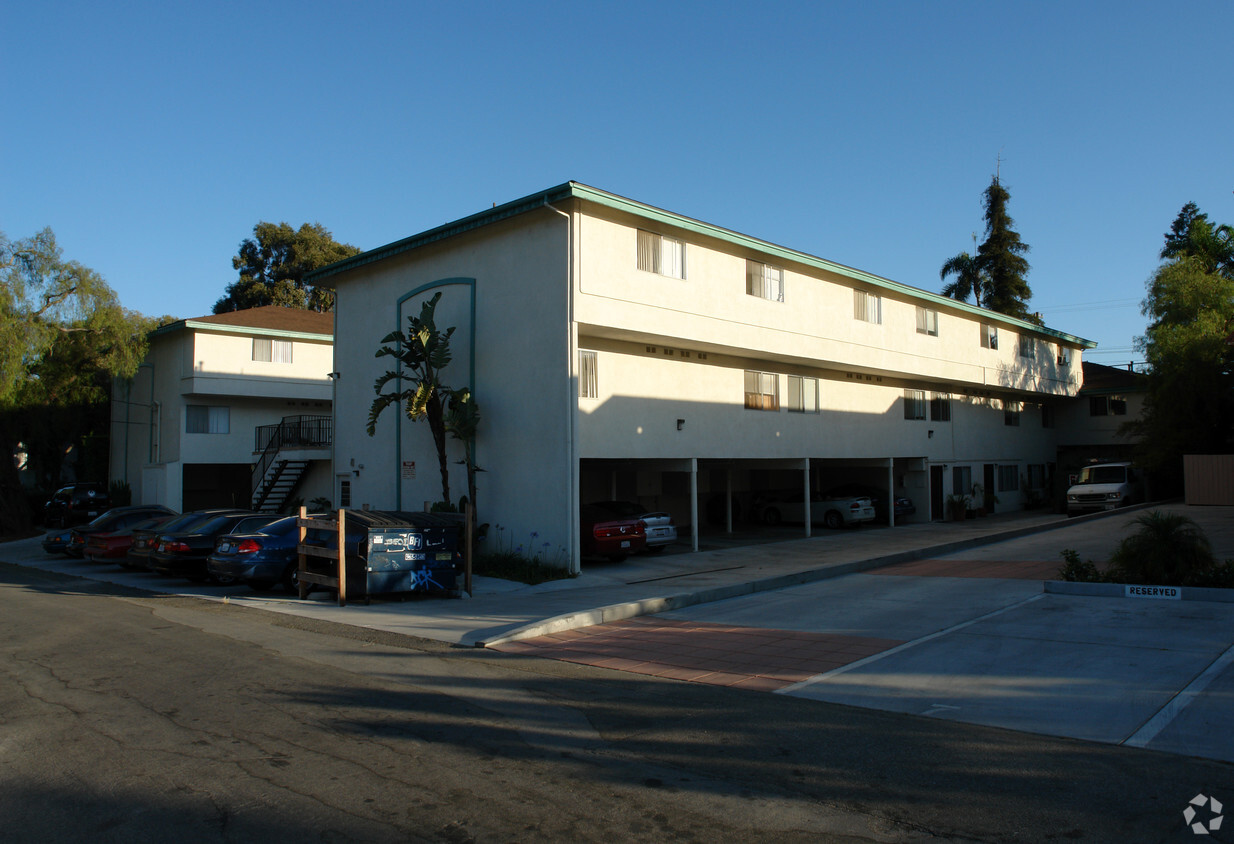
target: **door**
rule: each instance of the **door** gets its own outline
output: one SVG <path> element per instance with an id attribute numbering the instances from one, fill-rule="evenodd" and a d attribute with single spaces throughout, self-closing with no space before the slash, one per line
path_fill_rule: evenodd
<path id="1" fill-rule="evenodd" d="M 943 490 L 944 466 L 930 466 L 930 517 L 932 521 L 942 520 L 945 514 L 944 507 L 944 494 Z"/>

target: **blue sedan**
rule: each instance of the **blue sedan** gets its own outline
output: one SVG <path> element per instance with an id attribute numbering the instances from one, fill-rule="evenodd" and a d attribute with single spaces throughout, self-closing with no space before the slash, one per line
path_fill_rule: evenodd
<path id="1" fill-rule="evenodd" d="M 297 591 L 295 573 L 298 567 L 297 547 L 299 538 L 295 517 L 287 517 L 268 524 L 256 531 L 222 536 L 217 539 L 213 551 L 207 559 L 207 568 L 212 579 L 224 583 L 243 581 L 256 590 L 266 590 L 281 582 L 289 592 Z"/>

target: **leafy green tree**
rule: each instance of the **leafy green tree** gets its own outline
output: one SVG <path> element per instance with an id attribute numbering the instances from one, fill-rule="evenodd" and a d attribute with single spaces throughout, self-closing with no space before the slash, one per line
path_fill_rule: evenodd
<path id="1" fill-rule="evenodd" d="M 398 364 L 396 369 L 387 371 L 376 380 L 373 388 L 378 397 L 371 404 L 367 427 L 368 435 L 374 436 L 377 419 L 387 407 L 401 403 L 407 418 L 413 421 L 427 419 L 437 453 L 442 490 L 442 501 L 451 504 L 446 443 L 447 435 L 452 433 L 457 439 L 472 438 L 479 417 L 468 390 L 453 391 L 443 383 L 441 374 L 452 358 L 449 344 L 455 328 L 439 330 L 435 322 L 435 309 L 442 295 L 439 291 L 422 305 L 420 314 L 408 317 L 408 332 L 395 331 L 385 336 L 375 357 L 394 357 Z M 391 382 L 403 388 L 385 391 Z"/>
<path id="2" fill-rule="evenodd" d="M 1144 336 L 1136 339 L 1149 364 L 1144 412 L 1139 419 L 1128 423 L 1128 429 L 1139 437 L 1140 459 L 1167 483 L 1178 481 L 1183 453 L 1224 453 L 1234 448 L 1234 353 L 1234 270 L 1229 259 L 1230 226 L 1213 226 L 1190 202 L 1179 215 L 1161 253 L 1168 259 L 1151 275 L 1141 310 L 1150 321 Z"/>
<path id="3" fill-rule="evenodd" d="M 239 279 L 228 286 L 225 294 L 214 306 L 215 314 L 269 305 L 315 310 L 321 312 L 329 311 L 333 305 L 333 291 L 307 286 L 303 279 L 308 272 L 357 254 L 362 250 L 354 246 L 336 242 L 330 232 L 319 223 L 303 224 L 298 230 L 285 223 L 259 222 L 254 228 L 254 237 L 243 240 L 238 253 L 233 259 L 233 267 L 240 272 Z"/>
<path id="4" fill-rule="evenodd" d="M 34 465 L 52 482 L 58 481 L 59 460 L 56 456 L 66 442 L 77 444 L 94 431 L 95 437 L 106 437 L 107 401 L 112 377 L 132 377 L 147 351 L 147 334 L 157 322 L 122 307 L 115 294 L 98 273 L 77 262 L 65 260 L 52 230 L 46 229 L 31 237 L 11 242 L 0 233 L 0 353 L 0 449 L 0 533 L 14 533 L 28 528 L 30 515 L 11 456 L 19 442 L 24 443 Z"/>
<path id="5" fill-rule="evenodd" d="M 943 288 L 942 294 L 966 302 L 971 294 L 977 305 L 1000 313 L 1038 323 L 1041 317 L 1027 309 L 1032 292 L 1026 280 L 1030 267 L 1025 255 L 1030 248 L 1013 228 L 1014 221 L 1007 212 L 1009 193 L 996 175 L 983 195 L 985 226 L 985 239 L 978 248 L 975 257 L 963 252 L 945 262 L 940 271 L 940 279 L 945 281 L 948 276 L 955 275 L 957 280 Z"/>

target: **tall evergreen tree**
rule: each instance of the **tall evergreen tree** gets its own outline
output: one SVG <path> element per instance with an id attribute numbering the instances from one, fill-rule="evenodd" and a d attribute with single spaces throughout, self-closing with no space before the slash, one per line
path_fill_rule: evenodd
<path id="1" fill-rule="evenodd" d="M 1026 305 L 1033 294 L 1025 278 L 1031 268 L 1023 255 L 1029 251 L 1029 246 L 1021 241 L 1019 234 L 1013 229 L 1014 221 L 1007 212 L 1008 193 L 996 175 L 984 194 L 986 236 L 978 251 L 977 260 L 986 274 L 989 286 L 986 308 L 1022 319 L 1029 319 L 1033 316 Z"/>
<path id="2" fill-rule="evenodd" d="M 941 290 L 943 295 L 967 302 L 971 296 L 977 306 L 1038 323 L 1040 318 L 1027 310 L 1031 291 L 1025 278 L 1029 271 L 1029 262 L 1022 256 L 1030 250 L 1013 228 L 1014 222 L 1006 210 L 1009 194 L 996 175 L 984 193 L 985 239 L 974 255 L 963 252 L 946 261 L 940 270 L 940 281 L 955 275 L 955 279 Z"/>

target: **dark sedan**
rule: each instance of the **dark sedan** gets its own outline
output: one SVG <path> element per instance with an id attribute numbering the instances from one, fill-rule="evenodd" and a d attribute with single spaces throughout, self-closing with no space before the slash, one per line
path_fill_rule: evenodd
<path id="1" fill-rule="evenodd" d="M 207 581 L 210 577 L 206 561 L 220 535 L 231 533 L 246 533 L 260 528 L 280 517 L 276 515 L 247 512 L 218 515 L 184 530 L 173 533 L 164 532 L 159 534 L 154 550 L 150 557 L 150 569 L 156 573 L 168 576 L 180 576 L 194 582 Z"/>
<path id="2" fill-rule="evenodd" d="M 249 512 L 232 508 L 224 509 L 199 510 L 187 512 L 161 525 L 148 528 L 134 529 L 130 546 L 123 560 L 118 561 L 124 567 L 141 570 L 150 570 L 150 557 L 153 552 L 159 535 L 166 533 L 175 533 L 187 530 L 218 515 L 227 514 L 243 514 Z"/>
<path id="3" fill-rule="evenodd" d="M 41 543 L 44 550 L 47 554 L 61 554 L 66 553 L 71 535 L 71 529 L 57 529 L 46 533 Z"/>
<path id="4" fill-rule="evenodd" d="M 72 529 L 66 553 L 71 557 L 84 558 L 89 538 L 94 535 L 119 531 L 135 526 L 139 523 L 154 518 L 163 519 L 176 516 L 175 512 L 161 505 L 131 505 L 110 509 L 88 523 L 79 527 Z"/>
<path id="5" fill-rule="evenodd" d="M 297 591 L 295 575 L 298 565 L 297 549 L 299 534 L 296 517 L 286 517 L 247 533 L 234 532 L 218 537 L 213 551 L 207 559 L 208 575 L 218 583 L 246 582 L 253 589 L 266 590 L 281 582 L 289 592 Z"/>

